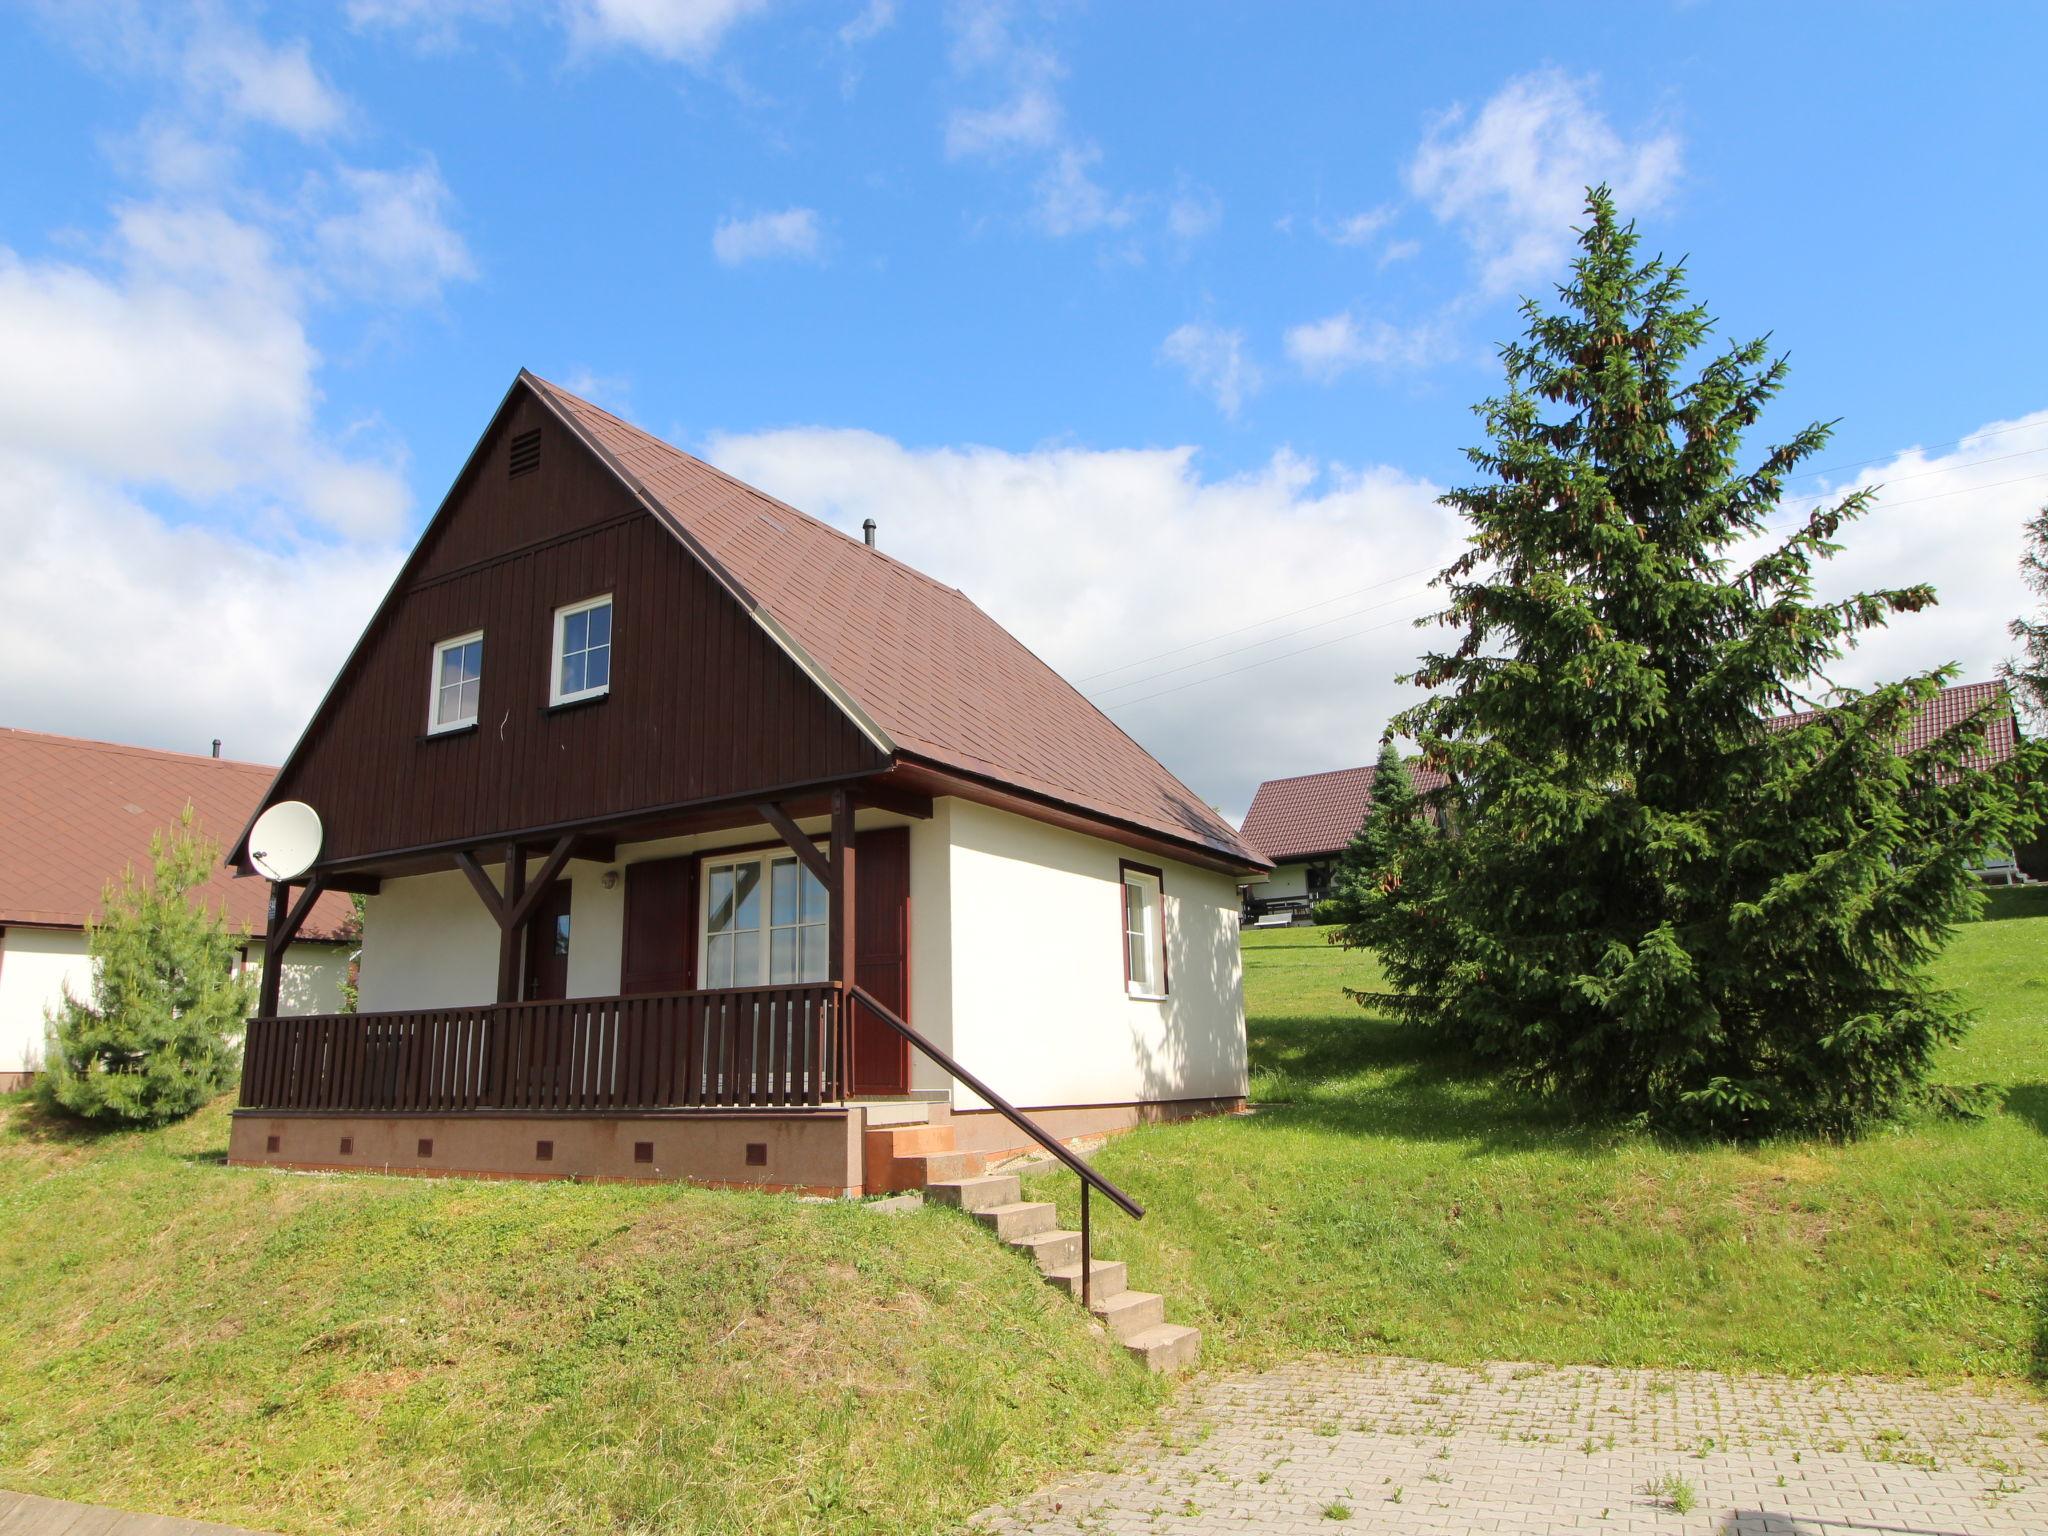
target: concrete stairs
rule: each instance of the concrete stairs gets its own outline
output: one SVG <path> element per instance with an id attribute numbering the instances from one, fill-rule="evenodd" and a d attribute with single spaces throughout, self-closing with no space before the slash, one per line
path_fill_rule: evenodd
<path id="1" fill-rule="evenodd" d="M 964 1209 L 1008 1245 L 1030 1256 L 1045 1279 L 1079 1301 L 1082 1294 L 1081 1235 L 1057 1226 L 1056 1207 L 1048 1202 L 1023 1202 L 1018 1175 L 977 1173 L 963 1176 L 932 1178 L 924 1187 L 927 1199 Z M 1132 1356 L 1154 1372 L 1173 1372 L 1192 1366 L 1199 1352 L 1200 1336 L 1196 1329 L 1166 1322 L 1163 1296 L 1128 1289 L 1126 1264 L 1114 1260 L 1094 1262 L 1089 1283 L 1091 1311 Z"/>

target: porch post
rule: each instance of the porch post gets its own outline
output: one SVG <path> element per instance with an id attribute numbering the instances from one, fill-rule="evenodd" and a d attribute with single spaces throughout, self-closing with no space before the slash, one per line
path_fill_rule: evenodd
<path id="1" fill-rule="evenodd" d="M 264 945 L 265 960 L 260 982 L 256 1017 L 267 1019 L 278 1017 L 284 956 L 325 887 L 322 877 L 315 875 L 309 879 L 297 901 L 291 901 L 291 882 L 272 882 Z"/>
<path id="2" fill-rule="evenodd" d="M 831 805 L 830 860 L 833 878 L 829 911 L 829 979 L 851 985 L 856 979 L 856 869 L 852 798 L 845 789 L 834 790 Z"/>
<path id="3" fill-rule="evenodd" d="M 271 885 L 263 948 L 264 961 L 259 981 L 259 994 L 256 1011 L 256 1018 L 273 1019 L 277 1017 L 280 1000 L 281 975 L 271 937 L 280 931 L 287 919 L 290 908 L 290 883 L 273 881 Z"/>
<path id="4" fill-rule="evenodd" d="M 504 851 L 504 871 L 502 879 L 502 907 L 498 915 L 500 926 L 499 960 L 497 982 L 497 1002 L 502 1003 L 518 1002 L 522 989 L 521 965 L 523 957 L 522 944 L 524 925 L 519 919 L 525 891 L 525 861 L 517 844 L 507 844 Z"/>

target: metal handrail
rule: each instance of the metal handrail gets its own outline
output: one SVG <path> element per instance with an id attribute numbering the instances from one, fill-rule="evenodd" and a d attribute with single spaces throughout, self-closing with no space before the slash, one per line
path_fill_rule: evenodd
<path id="1" fill-rule="evenodd" d="M 1078 1176 L 1081 1184 L 1081 1239 L 1082 1301 L 1085 1309 L 1092 1304 L 1092 1267 L 1089 1194 L 1091 1187 L 1098 1189 L 1134 1219 L 1144 1219 L 1144 1209 L 1050 1134 L 1026 1113 L 1016 1108 L 860 985 L 852 983 L 846 987 L 847 996 L 858 1003 L 972 1091 Z"/>

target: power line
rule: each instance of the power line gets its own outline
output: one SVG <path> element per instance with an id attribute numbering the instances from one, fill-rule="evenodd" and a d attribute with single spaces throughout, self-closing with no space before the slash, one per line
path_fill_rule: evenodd
<path id="1" fill-rule="evenodd" d="M 1168 649 L 1087 675 L 1075 680 L 1081 685 L 1196 649 L 1312 611 L 1431 572 L 1432 567 L 1424 566 L 1400 573 L 1363 587 L 1355 588 L 1339 594 L 1227 630 L 1210 634 Z M 1284 640 L 1334 622 L 1382 607 L 1387 604 L 1370 606 L 1251 642 L 1181 666 L 1126 679 L 1121 682 L 1109 684 L 1088 697 L 1098 698 L 1212 661 L 1222 659 L 1262 645 Z M 1903 475 L 1884 482 L 1885 486 L 1937 475 L 1944 475 L 2048 452 L 2048 445 L 2039 448 L 1968 461 Z M 1926 447 L 1899 449 L 1891 454 L 1805 473 L 1800 478 L 1815 478 L 1840 471 L 1888 461 L 1909 452 L 1928 452 Z M 1931 445 L 1936 448 L 1954 446 L 1963 442 L 2004 435 L 2022 430 L 2048 430 L 2048 423 L 2023 423 L 1985 433 L 1975 433 L 1951 443 Z M 1834 494 L 1815 497 L 1807 512 L 1836 498 Z M 1992 486 L 1969 487 L 1964 490 L 1990 489 L 2018 482 L 2004 481 Z M 1902 502 L 1889 501 L 1883 504 L 1889 507 L 1911 505 L 1912 501 Z"/>
<path id="2" fill-rule="evenodd" d="M 1364 628 L 1236 667 L 1132 698 L 1114 701 L 1103 708 L 1120 708 L 1145 702 L 1190 688 L 1341 643 L 1345 641 L 1426 617 L 1427 613 L 1418 613 Z M 1130 681 L 1103 691 L 1113 692 L 1122 687 L 1135 686 L 1253 649 L 1260 645 L 1273 643 L 1358 614 L 1383 608 L 1427 592 L 1426 588 L 1359 610 L 1241 647 Z M 1909 499 L 1905 501 L 1883 503 L 1887 510 L 1979 491 L 2002 488 L 2048 477 L 2048 470 L 1985 485 L 1966 487 Z M 1787 531 L 1804 520 L 1810 513 L 1836 499 L 1831 496 L 1816 499 L 1811 506 L 1782 521 L 1761 525 L 1759 533 Z"/>

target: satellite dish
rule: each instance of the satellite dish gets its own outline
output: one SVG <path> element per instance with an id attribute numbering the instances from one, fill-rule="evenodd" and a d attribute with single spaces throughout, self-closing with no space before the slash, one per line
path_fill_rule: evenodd
<path id="1" fill-rule="evenodd" d="M 301 801 L 285 801 L 267 808 L 256 820 L 249 831 L 248 844 L 250 861 L 259 874 L 275 882 L 296 880 L 310 869 L 320 853 L 323 833 L 320 818 L 311 806 Z"/>

